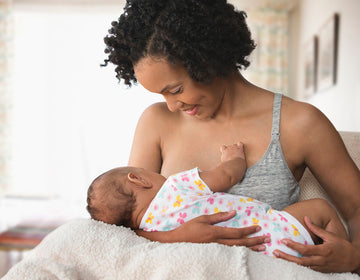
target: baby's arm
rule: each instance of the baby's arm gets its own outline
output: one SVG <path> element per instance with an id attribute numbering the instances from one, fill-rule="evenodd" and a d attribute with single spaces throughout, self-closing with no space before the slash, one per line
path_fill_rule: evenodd
<path id="1" fill-rule="evenodd" d="M 239 143 L 227 146 L 223 145 L 220 149 L 222 154 L 221 157 L 221 162 L 214 170 L 200 172 L 200 176 L 205 182 L 213 192 L 217 192 L 226 191 L 235 184 L 239 182 L 243 178 L 246 168 L 245 156 L 244 151 L 243 144 L 239 142 Z"/>

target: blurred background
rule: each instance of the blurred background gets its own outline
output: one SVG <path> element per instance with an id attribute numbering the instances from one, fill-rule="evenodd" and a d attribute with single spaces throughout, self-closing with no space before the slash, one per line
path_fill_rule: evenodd
<path id="1" fill-rule="evenodd" d="M 85 209 L 87 188 L 91 181 L 101 173 L 116 166 L 126 165 L 136 124 L 141 112 L 152 103 L 162 101 L 161 96 L 147 92 L 140 86 L 127 87 L 117 82 L 113 66 L 99 67 L 105 58 L 103 38 L 112 23 L 122 12 L 124 0 L 0 0 L 0 231 L 21 222 L 38 223 L 64 222 L 69 219 L 88 216 Z M 358 15 L 360 0 L 230 0 L 236 8 L 246 11 L 253 36 L 258 46 L 250 58 L 252 65 L 243 73 L 251 82 L 273 91 L 280 92 L 290 97 L 313 104 L 326 114 L 338 130 L 360 131 L 360 19 Z"/>

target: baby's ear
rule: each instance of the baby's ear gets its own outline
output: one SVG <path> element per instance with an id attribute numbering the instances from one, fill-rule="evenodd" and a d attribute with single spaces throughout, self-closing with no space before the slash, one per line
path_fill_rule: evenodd
<path id="1" fill-rule="evenodd" d="M 128 174 L 128 180 L 132 183 L 142 187 L 149 188 L 153 187 L 152 186 L 152 183 L 147 180 L 139 175 L 131 172 L 129 173 Z"/>

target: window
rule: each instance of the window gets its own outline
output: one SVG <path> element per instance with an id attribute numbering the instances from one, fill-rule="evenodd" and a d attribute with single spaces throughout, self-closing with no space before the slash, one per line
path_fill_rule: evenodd
<path id="1" fill-rule="evenodd" d="M 8 192 L 8 196 L 27 196 L 54 197 L 69 200 L 71 204 L 85 205 L 86 191 L 91 181 L 101 173 L 111 168 L 127 164 L 133 135 L 137 121 L 142 111 L 152 103 L 162 100 L 161 96 L 147 92 L 140 86 L 134 86 L 130 89 L 119 83 L 115 77 L 114 67 L 99 67 L 105 58 L 103 38 L 110 27 L 111 21 L 116 20 L 122 11 L 122 5 L 112 6 L 68 6 L 19 4 L 15 6 L 14 18 L 15 34 L 14 49 L 13 135 L 13 185 Z"/>

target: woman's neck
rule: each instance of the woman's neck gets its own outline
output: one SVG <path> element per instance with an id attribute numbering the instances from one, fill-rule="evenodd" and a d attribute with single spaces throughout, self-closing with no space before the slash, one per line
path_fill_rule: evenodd
<path id="1" fill-rule="evenodd" d="M 238 72 L 236 72 L 228 78 L 222 80 L 224 90 L 222 99 L 218 109 L 215 113 L 213 119 L 219 121 L 227 121 L 231 120 L 236 117 L 240 117 L 243 112 L 247 111 L 247 105 L 251 100 L 250 96 L 254 94 L 258 88 L 249 82 Z"/>

